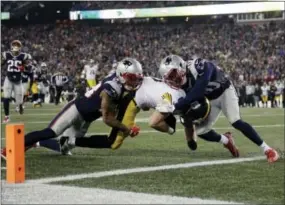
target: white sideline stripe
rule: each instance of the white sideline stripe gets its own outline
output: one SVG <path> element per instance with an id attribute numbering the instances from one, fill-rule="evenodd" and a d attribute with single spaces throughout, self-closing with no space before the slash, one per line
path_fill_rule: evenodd
<path id="1" fill-rule="evenodd" d="M 148 167 L 142 167 L 126 169 L 119 169 L 110 171 L 106 171 L 90 173 L 74 175 L 69 175 L 60 177 L 46 178 L 34 180 L 27 180 L 28 183 L 32 183 L 39 184 L 56 182 L 63 181 L 68 181 L 79 180 L 87 178 L 100 178 L 102 177 L 123 175 L 135 173 L 149 172 L 165 170 L 176 169 L 207 166 L 225 164 L 231 164 L 236 163 L 253 161 L 265 159 L 265 156 L 257 156 L 259 157 L 243 158 L 236 159 L 220 160 L 207 161 L 199 162 L 183 163 L 179 164 L 167 165 Z"/>
<path id="2" fill-rule="evenodd" d="M 166 195 L 161 195 L 155 194 L 124 191 L 96 188 L 90 188 L 70 186 L 57 185 L 41 184 L 9 184 L 2 182 L 2 203 L 5 204 L 71 204 L 242 204 L 234 202 L 223 201 L 212 199 L 203 199 L 195 197 L 185 197 Z"/>
<path id="3" fill-rule="evenodd" d="M 284 124 L 277 124 L 273 125 L 258 125 L 252 126 L 255 128 L 269 128 L 280 127 L 284 127 Z M 141 133 L 139 134 L 156 133 L 163 133 L 155 130 L 143 130 L 139 132 Z M 99 135 L 110 134 L 107 132 L 90 132 L 92 133 L 87 133 L 86 136 L 91 135 L 95 135 L 95 134 Z M 212 129 L 219 130 L 231 129 L 234 127 L 227 126 L 229 127 L 215 127 Z M 176 132 L 180 132 L 185 130 L 184 129 L 177 129 Z M 3 139 L 5 139 L 5 137 L 0 138 Z"/>

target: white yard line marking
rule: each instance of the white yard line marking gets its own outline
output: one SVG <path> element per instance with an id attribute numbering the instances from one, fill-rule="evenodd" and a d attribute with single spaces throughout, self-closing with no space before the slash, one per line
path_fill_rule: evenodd
<path id="1" fill-rule="evenodd" d="M 47 178 L 32 180 L 27 180 L 27 183 L 39 184 L 55 182 L 64 181 L 68 181 L 79 180 L 87 178 L 98 178 L 110 176 L 124 175 L 128 174 L 137 173 L 148 172 L 165 170 L 176 169 L 207 166 L 216 165 L 227 164 L 231 164 L 236 163 L 253 161 L 265 159 L 265 156 L 257 156 L 259 157 L 243 158 L 236 159 L 220 160 L 204 161 L 200 162 L 182 163 L 181 164 L 167 165 L 148 167 L 140 167 L 136 168 L 122 169 L 107 171 L 98 172 L 83 174 L 74 175 L 70 175 L 59 177 Z"/>
<path id="2" fill-rule="evenodd" d="M 284 124 L 277 124 L 273 125 L 258 125 L 252 126 L 255 128 L 271 128 L 280 127 L 284 127 Z M 163 134 L 164 133 L 154 130 L 144 130 L 140 131 L 141 134 L 154 133 L 159 133 Z M 107 132 L 90 132 L 92 133 L 87 133 L 86 136 L 95 135 L 95 134 L 99 135 L 110 134 Z M 218 130 L 222 130 L 233 129 L 233 127 L 229 126 L 227 127 L 215 127 L 212 129 Z M 184 129 L 177 129 L 176 132 L 180 132 L 185 130 Z M 0 138 L 3 139 L 5 139 L 5 137 Z"/>
<path id="3" fill-rule="evenodd" d="M 69 186 L 56 185 L 38 184 L 20 184 L 14 185 L 2 183 L 2 204 L 31 204 L 29 203 L 37 204 L 238 204 L 235 202 L 222 201 L 213 199 L 203 199 L 195 197 L 183 197 L 167 195 L 161 195 L 144 193 L 140 193 L 125 191 L 120 191 L 107 189 L 93 188 L 89 188 Z"/>
<path id="4" fill-rule="evenodd" d="M 6 167 L 1 167 L 1 170 L 6 170 Z"/>

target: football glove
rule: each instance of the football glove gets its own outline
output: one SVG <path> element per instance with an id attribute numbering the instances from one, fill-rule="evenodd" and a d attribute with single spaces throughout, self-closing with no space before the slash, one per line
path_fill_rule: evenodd
<path id="1" fill-rule="evenodd" d="M 140 130 L 140 128 L 139 127 L 135 125 L 136 126 L 131 127 L 130 130 L 130 134 L 129 132 L 130 137 L 134 137 L 138 135 Z"/>

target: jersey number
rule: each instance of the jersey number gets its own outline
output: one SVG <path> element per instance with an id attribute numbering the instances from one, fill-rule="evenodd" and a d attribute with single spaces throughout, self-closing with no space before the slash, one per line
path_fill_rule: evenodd
<path id="1" fill-rule="evenodd" d="M 90 90 L 85 93 L 85 97 L 90 98 L 94 93 L 95 95 L 95 90 L 96 92 L 101 85 L 102 84 L 100 84 L 98 84 Z"/>
<path id="2" fill-rule="evenodd" d="M 217 89 L 219 89 L 221 86 L 221 84 L 216 82 L 209 82 L 209 83 L 206 88 L 206 93 L 210 93 Z"/>
<path id="3" fill-rule="evenodd" d="M 8 65 L 8 72 L 20 72 L 19 66 L 21 65 L 21 61 L 17 60 L 9 60 L 7 61 Z"/>
<path id="4" fill-rule="evenodd" d="M 95 75 L 95 71 L 93 70 L 91 70 L 90 73 L 90 75 Z"/>

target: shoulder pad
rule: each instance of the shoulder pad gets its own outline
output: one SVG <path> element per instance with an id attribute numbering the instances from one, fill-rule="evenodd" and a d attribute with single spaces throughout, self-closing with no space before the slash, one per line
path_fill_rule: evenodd
<path id="1" fill-rule="evenodd" d="M 198 75 L 202 75 L 204 72 L 204 66 L 205 60 L 201 59 L 202 58 L 197 58 L 196 60 L 195 58 L 194 64 L 196 71 L 197 69 Z"/>
<path id="2" fill-rule="evenodd" d="M 111 97 L 116 98 L 120 96 L 122 92 L 122 85 L 117 82 L 118 81 L 112 80 L 110 81 L 106 81 L 103 85 L 104 89 Z"/>

